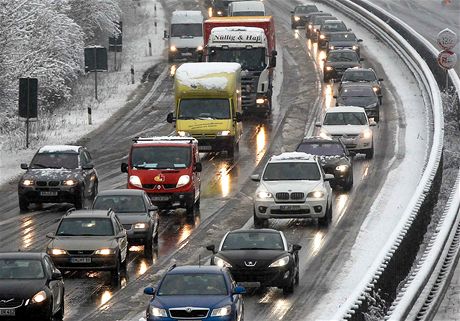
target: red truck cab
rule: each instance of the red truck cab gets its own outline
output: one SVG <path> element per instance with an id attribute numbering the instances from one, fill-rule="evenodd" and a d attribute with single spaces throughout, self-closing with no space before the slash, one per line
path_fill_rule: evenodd
<path id="1" fill-rule="evenodd" d="M 181 208 L 185 208 L 188 215 L 194 215 L 195 209 L 199 207 L 200 201 L 200 174 L 202 167 L 200 160 L 198 148 L 198 141 L 190 137 L 182 137 L 166 136 L 164 137 L 150 137 L 146 138 L 136 137 L 133 141 L 128 158 L 128 163 L 121 163 L 121 171 L 128 174 L 127 188 L 132 189 L 140 189 L 145 190 L 150 197 L 153 203 L 161 209 Z"/>

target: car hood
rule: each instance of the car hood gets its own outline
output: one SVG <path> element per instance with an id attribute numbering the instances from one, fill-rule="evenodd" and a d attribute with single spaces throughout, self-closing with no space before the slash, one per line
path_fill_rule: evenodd
<path id="1" fill-rule="evenodd" d="M 101 248 L 114 248 L 117 243 L 115 238 L 106 236 L 102 237 L 93 237 L 87 236 L 77 237 L 73 236 L 66 237 L 58 237 L 51 241 L 48 247 L 57 248 L 67 250 L 95 250 Z"/>
<path id="2" fill-rule="evenodd" d="M 258 269 L 262 268 L 266 268 L 276 260 L 289 254 L 283 250 L 229 250 L 227 251 L 222 251 L 218 253 L 218 256 L 222 258 L 229 263 L 235 268 L 248 268 L 247 264 L 255 264 L 252 268 Z"/>
<path id="3" fill-rule="evenodd" d="M 225 295 L 183 295 L 161 296 L 156 295 L 152 303 L 155 305 L 153 306 L 161 307 L 167 309 L 171 308 L 190 307 L 201 307 L 208 308 L 212 309 L 216 307 L 220 307 L 230 303 L 229 296 Z"/>
<path id="4" fill-rule="evenodd" d="M 339 97 L 338 101 L 337 102 L 347 106 L 352 106 L 365 107 L 372 104 L 378 103 L 378 101 L 377 97 L 365 97 L 350 96 L 346 97 Z"/>
<path id="5" fill-rule="evenodd" d="M 287 181 L 265 181 L 261 182 L 261 186 L 265 187 L 268 191 L 273 193 L 291 191 L 295 192 L 298 191 L 309 191 L 321 185 L 320 181 L 298 180 L 291 180 Z"/>
<path id="6" fill-rule="evenodd" d="M 332 135 L 341 135 L 345 134 L 350 135 L 357 135 L 359 134 L 369 126 L 365 125 L 323 125 L 322 128 L 323 129 L 328 133 Z"/>
<path id="7" fill-rule="evenodd" d="M 339 67 L 343 68 L 347 68 L 360 67 L 361 64 L 358 62 L 346 62 L 342 61 L 338 62 L 331 62 L 329 61 L 325 63 L 325 66 L 330 66 L 335 68 Z"/>
<path id="8" fill-rule="evenodd" d="M 33 280 L 29 279 L 25 280 L 3 280 L 5 279 L 0 280 L 0 299 L 5 299 L 18 298 L 29 299 L 45 287 L 46 281 L 45 277 L 44 279 L 39 279 Z"/>
<path id="9" fill-rule="evenodd" d="M 131 224 L 141 222 L 148 222 L 149 220 L 145 213 L 115 213 L 122 224 Z"/>
<path id="10" fill-rule="evenodd" d="M 77 177 L 78 170 L 65 169 L 30 169 L 21 177 L 24 179 L 30 179 L 47 181 L 54 180 L 63 180 Z"/>

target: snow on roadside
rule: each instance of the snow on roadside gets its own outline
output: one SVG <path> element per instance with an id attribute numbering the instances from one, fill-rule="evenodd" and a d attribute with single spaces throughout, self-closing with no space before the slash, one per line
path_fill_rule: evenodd
<path id="1" fill-rule="evenodd" d="M 121 3 L 123 27 L 123 53 L 117 53 L 119 71 L 114 71 L 114 58 L 113 53 L 109 53 L 109 72 L 98 74 L 98 102 L 94 97 L 94 74 L 90 74 L 78 80 L 74 85 L 71 100 L 63 107 L 48 115 L 39 115 L 38 121 L 31 124 L 30 148 L 25 150 L 25 137 L 12 134 L 0 137 L 0 184 L 7 182 L 13 183 L 18 174 L 22 172 L 19 166 L 23 161 L 28 163 L 38 148 L 43 145 L 72 143 L 95 129 L 126 104 L 127 100 L 135 91 L 145 71 L 162 60 L 165 43 L 163 39 L 163 31 L 165 27 L 165 15 L 160 3 L 154 0 L 141 0 L 136 2 L 129 1 Z M 92 106 L 92 125 L 88 125 L 87 108 Z M 130 71 L 132 65 L 135 71 L 135 84 L 131 84 L 131 78 Z M 149 39 L 152 44 L 152 55 L 149 54 Z M 24 122 L 18 120 L 18 126 L 25 126 Z"/>

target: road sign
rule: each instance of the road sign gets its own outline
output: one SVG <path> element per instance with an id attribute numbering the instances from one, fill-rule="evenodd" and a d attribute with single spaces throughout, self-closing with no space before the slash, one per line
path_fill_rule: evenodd
<path id="1" fill-rule="evenodd" d="M 440 52 L 438 56 L 438 63 L 442 68 L 446 69 L 450 69 L 454 67 L 457 61 L 457 57 L 456 53 L 453 52 L 448 50 L 443 50 L 445 51 Z"/>
<path id="2" fill-rule="evenodd" d="M 458 41 L 458 38 L 456 33 L 451 30 L 447 28 L 439 32 L 439 33 L 437 37 L 437 44 L 444 50 L 449 50 L 455 47 Z"/>

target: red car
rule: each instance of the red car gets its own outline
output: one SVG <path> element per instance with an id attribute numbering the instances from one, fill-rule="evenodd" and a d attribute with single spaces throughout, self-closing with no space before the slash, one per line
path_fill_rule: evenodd
<path id="1" fill-rule="evenodd" d="M 128 157 L 128 163 L 121 163 L 121 171 L 128 173 L 128 180 L 127 187 L 130 189 L 143 189 L 150 197 L 153 203 L 161 209 L 180 208 L 185 208 L 188 216 L 194 216 L 196 207 L 198 209 L 200 202 L 200 173 L 202 169 L 198 149 L 198 142 L 195 138 L 167 136 L 163 137 L 135 138 Z"/>

